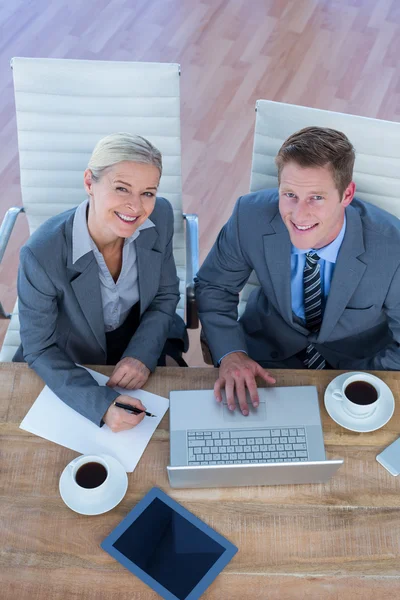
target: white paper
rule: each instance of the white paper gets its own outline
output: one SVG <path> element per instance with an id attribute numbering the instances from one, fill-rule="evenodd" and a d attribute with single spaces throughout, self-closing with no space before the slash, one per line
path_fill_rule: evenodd
<path id="1" fill-rule="evenodd" d="M 141 390 L 126 390 L 118 387 L 114 388 L 117 392 L 134 397 L 142 401 L 148 411 L 157 417 L 145 417 L 140 424 L 130 430 L 114 433 L 106 424 L 101 428 L 66 405 L 46 385 L 21 423 L 20 428 L 34 434 L 83 454 L 108 454 L 117 459 L 124 467 L 127 472 L 132 472 L 138 463 L 150 439 L 169 406 L 169 399 Z M 100 385 L 105 385 L 109 378 L 88 368 L 88 371 Z"/>

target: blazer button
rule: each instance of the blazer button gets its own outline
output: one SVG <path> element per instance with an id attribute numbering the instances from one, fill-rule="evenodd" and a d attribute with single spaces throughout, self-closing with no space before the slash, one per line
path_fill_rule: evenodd
<path id="1" fill-rule="evenodd" d="M 279 354 L 277 351 L 272 351 L 270 355 L 272 359 L 273 358 L 274 359 L 278 358 Z"/>

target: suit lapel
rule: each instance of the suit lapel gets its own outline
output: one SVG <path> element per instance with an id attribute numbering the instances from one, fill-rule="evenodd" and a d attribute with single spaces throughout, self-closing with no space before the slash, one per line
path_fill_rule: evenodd
<path id="1" fill-rule="evenodd" d="M 81 309 L 97 341 L 105 354 L 106 352 L 106 341 L 104 327 L 104 319 L 98 266 L 92 251 L 88 253 L 72 264 L 72 237 L 73 215 L 66 227 L 66 238 L 68 257 L 67 262 L 67 266 L 71 274 L 71 286 Z"/>
<path id="2" fill-rule="evenodd" d="M 282 220 L 278 211 L 270 223 L 271 232 L 263 236 L 264 248 L 264 255 L 267 264 L 280 313 L 286 321 L 298 328 L 305 329 L 298 325 L 293 323 L 291 295 L 291 249 L 290 238 L 287 229 Z"/>
<path id="3" fill-rule="evenodd" d="M 325 309 L 322 323 L 318 338 L 318 343 L 324 343 L 327 339 L 341 316 L 349 301 L 356 289 L 364 273 L 366 265 L 357 257 L 365 252 L 361 219 L 358 213 L 350 206 L 346 211 L 346 231 L 338 256 Z"/>
<path id="4" fill-rule="evenodd" d="M 99 272 L 97 263 L 92 252 L 90 252 L 77 261 L 74 266 L 82 270 L 79 275 L 72 280 L 71 284 L 78 302 L 83 313 L 91 328 L 93 333 L 102 349 L 106 352 L 106 341 L 104 327 L 104 318 L 101 294 L 100 285 Z"/>
<path id="5" fill-rule="evenodd" d="M 158 235 L 155 226 L 147 229 L 142 230 L 138 238 L 133 242 L 136 248 L 138 268 L 138 278 L 140 305 L 140 314 L 142 315 L 147 308 L 154 296 L 154 290 L 158 288 L 159 283 L 162 253 L 157 249 Z"/>

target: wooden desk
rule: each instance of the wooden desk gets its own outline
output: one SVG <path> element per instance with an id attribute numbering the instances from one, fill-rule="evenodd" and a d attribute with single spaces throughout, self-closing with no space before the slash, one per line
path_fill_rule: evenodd
<path id="1" fill-rule="evenodd" d="M 60 499 L 58 481 L 63 468 L 77 453 L 19 430 L 19 424 L 43 386 L 42 381 L 24 365 L 4 364 L 0 364 L 0 413 L 1 457 L 0 508 L 1 528 L 0 597 L 9 600 L 153 600 L 159 597 L 98 547 L 100 543 L 152 486 L 157 485 L 238 546 L 239 552 L 204 595 L 204 599 L 227 600 L 394 600 L 400 598 L 400 478 L 391 477 L 375 460 L 375 455 L 400 434 L 400 373 L 378 373 L 392 389 L 398 401 L 395 414 L 387 425 L 377 432 L 365 434 L 352 433 L 336 425 L 328 416 L 322 403 L 324 388 L 338 372 L 274 371 L 280 385 L 314 384 L 318 386 L 327 457 L 344 457 L 346 463 L 329 483 L 314 485 L 188 490 L 173 490 L 169 488 L 166 472 L 169 456 L 168 415 L 164 418 L 134 473 L 130 474 L 128 492 L 120 505 L 110 512 L 96 517 L 81 516 L 68 509 Z M 213 369 L 183 369 L 157 369 L 145 389 L 166 396 L 171 389 L 212 388 L 217 371 Z M 109 374 L 111 367 L 98 367 L 99 371 Z"/>

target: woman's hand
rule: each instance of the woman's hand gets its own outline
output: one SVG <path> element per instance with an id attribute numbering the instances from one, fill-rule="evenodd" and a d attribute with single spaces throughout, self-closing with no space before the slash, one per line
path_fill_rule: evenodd
<path id="1" fill-rule="evenodd" d="M 106 386 L 113 387 L 118 386 L 129 390 L 141 388 L 146 382 L 150 374 L 150 370 L 139 360 L 131 357 L 126 357 L 117 363 L 111 376 Z"/>
<path id="2" fill-rule="evenodd" d="M 110 428 L 114 433 L 133 428 L 141 422 L 145 416 L 144 412 L 138 415 L 130 414 L 127 410 L 116 407 L 113 402 L 102 419 Z M 122 403 L 131 405 L 142 410 L 146 410 L 141 401 L 126 395 L 120 395 L 116 400 Z"/>

